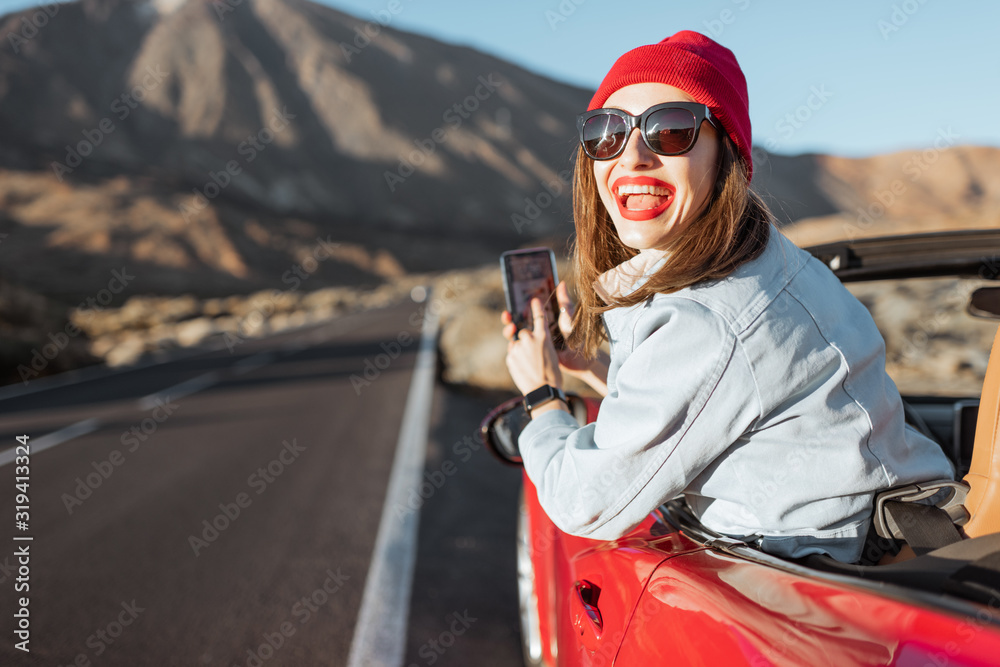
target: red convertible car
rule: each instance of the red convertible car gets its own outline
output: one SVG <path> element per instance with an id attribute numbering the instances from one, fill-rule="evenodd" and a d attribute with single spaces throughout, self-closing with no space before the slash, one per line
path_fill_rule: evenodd
<path id="1" fill-rule="evenodd" d="M 939 441 L 965 479 L 948 491 L 948 515 L 963 527 L 960 540 L 935 548 L 915 549 L 917 556 L 890 564 L 865 566 L 840 563 L 824 556 L 785 560 L 703 527 L 679 496 L 656 509 L 632 533 L 611 543 L 576 537 L 558 530 L 540 506 L 533 486 L 525 475 L 518 529 L 518 580 L 525 662 L 529 665 L 574 666 L 735 665 L 899 665 L 903 666 L 1000 665 L 1000 415 L 1000 335 L 996 337 L 982 390 L 956 395 L 954 378 L 939 378 L 937 395 L 908 393 L 909 371 L 902 369 L 898 380 L 910 423 Z M 926 234 L 829 244 L 808 249 L 845 282 L 890 280 L 898 293 L 924 294 L 927 279 L 979 287 L 963 291 L 950 287 L 945 300 L 961 298 L 960 311 L 996 319 L 1000 313 L 1000 288 L 989 285 L 1000 278 L 1000 230 Z M 527 420 L 519 399 L 512 399 L 491 412 L 483 422 L 482 435 L 490 449 L 507 463 L 518 464 L 517 435 Z M 923 317 L 923 336 L 911 330 L 903 342 L 940 358 L 930 341 L 949 337 L 942 325 L 967 326 L 939 313 L 933 332 Z M 574 397 L 571 407 L 582 424 L 597 418 L 599 400 Z M 915 500 L 931 495 L 936 489 L 894 489 L 890 499 Z M 960 362 L 953 365 L 956 375 L 969 370 Z M 871 308 L 876 297 L 859 296 Z M 909 355 L 928 366 L 925 356 Z M 882 530 L 895 531 L 890 520 Z"/>

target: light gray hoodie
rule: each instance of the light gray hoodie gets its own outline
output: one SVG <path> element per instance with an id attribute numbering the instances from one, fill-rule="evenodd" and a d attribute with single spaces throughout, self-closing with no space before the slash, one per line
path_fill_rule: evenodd
<path id="1" fill-rule="evenodd" d="M 550 518 L 565 532 L 606 541 L 625 535 L 660 504 L 683 493 L 707 528 L 737 537 L 759 536 L 758 544 L 767 551 L 790 558 L 824 552 L 844 563 L 858 560 L 870 522 L 874 492 L 913 481 L 953 478 L 954 470 L 938 445 L 904 424 L 901 398 L 885 370 L 885 344 L 866 308 L 844 288 L 831 271 L 772 227 L 766 251 L 722 280 L 705 282 L 671 294 L 658 294 L 635 306 L 608 311 L 604 317 L 612 345 L 608 390 L 596 422 L 581 428 L 565 411 L 543 412 L 526 427 L 518 439 L 525 467 Z M 663 263 L 662 258 L 629 287 L 633 291 Z"/>

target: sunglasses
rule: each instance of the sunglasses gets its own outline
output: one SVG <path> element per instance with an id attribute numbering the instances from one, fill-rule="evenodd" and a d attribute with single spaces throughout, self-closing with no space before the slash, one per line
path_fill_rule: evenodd
<path id="1" fill-rule="evenodd" d="M 666 156 L 681 155 L 691 150 L 697 141 L 702 121 L 707 120 L 717 126 L 715 119 L 706 105 L 698 103 L 672 102 L 653 106 L 637 116 L 616 108 L 597 109 L 579 115 L 577 121 L 581 145 L 586 155 L 593 160 L 606 160 L 618 157 L 624 150 L 632 130 L 639 126 L 644 142 L 653 153 Z"/>

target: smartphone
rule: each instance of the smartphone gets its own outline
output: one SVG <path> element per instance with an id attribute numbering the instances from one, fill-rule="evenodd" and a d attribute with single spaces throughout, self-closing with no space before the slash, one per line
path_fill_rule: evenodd
<path id="1" fill-rule="evenodd" d="M 513 321 L 518 329 L 533 327 L 530 303 L 533 298 L 539 298 L 546 309 L 551 336 L 556 349 L 563 349 L 565 344 L 558 326 L 558 304 L 555 291 L 558 280 L 554 253 L 547 247 L 508 251 L 503 253 L 500 258 L 507 311 L 511 313 Z"/>

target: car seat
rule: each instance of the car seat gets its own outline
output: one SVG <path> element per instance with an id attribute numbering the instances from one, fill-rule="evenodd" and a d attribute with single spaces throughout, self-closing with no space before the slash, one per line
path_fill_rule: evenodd
<path id="1" fill-rule="evenodd" d="M 972 459 L 970 469 L 964 480 L 970 486 L 964 506 L 971 517 L 963 527 L 966 537 L 976 537 L 1000 532 L 1000 330 L 999 328 L 992 347 L 983 387 L 976 427 Z"/>

